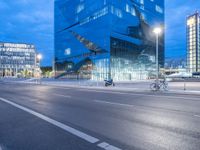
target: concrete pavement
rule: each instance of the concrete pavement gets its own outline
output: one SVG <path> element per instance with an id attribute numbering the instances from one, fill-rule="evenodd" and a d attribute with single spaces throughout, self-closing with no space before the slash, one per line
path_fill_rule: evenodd
<path id="1" fill-rule="evenodd" d="M 9 78 L 5 78 L 1 80 L 3 81 L 2 82 L 16 83 L 27 84 L 40 84 L 53 86 L 66 87 L 77 87 L 95 89 L 105 89 L 104 82 L 85 80 L 78 81 L 76 80 L 67 80 L 43 79 L 39 83 L 38 79 L 27 79 Z M 150 91 L 150 84 L 155 81 L 153 80 L 146 80 L 142 81 L 135 81 L 119 82 L 115 82 L 116 86 L 114 87 L 107 87 L 107 90 L 113 90 L 128 91 L 132 91 L 143 92 Z M 164 91 L 167 92 L 177 93 L 194 94 L 200 94 L 200 82 L 195 81 L 197 82 L 185 81 L 187 82 L 181 81 L 177 81 L 179 82 L 168 82 L 168 91 Z"/>
<path id="2" fill-rule="evenodd" d="M 200 95 L 191 95 L 168 93 L 136 92 L 115 90 L 79 88 L 80 87 L 61 87 L 38 85 L 17 84 L 9 83 L 0 83 L 0 98 L 12 102 L 11 104 L 4 101 L 0 100 L 0 130 L 0 144 L 6 149 L 51 149 L 60 149 L 81 150 L 106 149 L 110 150 L 119 149 L 125 149 L 129 150 L 140 149 L 150 149 L 154 150 L 159 149 L 168 149 L 195 150 L 200 147 Z M 91 143 L 51 123 L 44 119 L 46 117 L 65 125 L 99 140 L 95 143 Z M 38 116 L 25 111 L 27 109 L 40 114 Z M 17 105 L 25 109 L 25 110 L 14 107 Z M 13 103 L 16 105 L 10 105 Z M 37 117 L 43 115 L 43 117 Z"/>

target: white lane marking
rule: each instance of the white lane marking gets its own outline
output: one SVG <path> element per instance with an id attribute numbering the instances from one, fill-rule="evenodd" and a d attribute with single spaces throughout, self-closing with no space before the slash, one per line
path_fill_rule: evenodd
<path id="1" fill-rule="evenodd" d="M 94 100 L 95 102 L 108 104 L 112 105 L 116 105 L 130 107 L 134 107 L 134 105 L 125 104 L 119 103 L 115 103 L 106 101 L 98 100 Z"/>
<path id="2" fill-rule="evenodd" d="M 63 86 L 58 86 L 54 85 L 42 84 L 45 86 L 49 86 L 53 88 L 59 89 L 63 89 L 70 90 L 72 88 L 67 88 Z"/>
<path id="3" fill-rule="evenodd" d="M 91 143 L 95 143 L 99 141 L 100 140 L 96 138 L 82 132 L 73 128 L 62 123 L 48 117 L 32 110 L 24 107 L 8 100 L 0 97 L 0 100 L 13 106 L 20 109 L 33 115 L 54 125 L 74 135 L 87 141 Z"/>
<path id="4" fill-rule="evenodd" d="M 141 94 L 131 93 L 117 92 L 107 91 L 97 90 L 83 89 L 77 89 L 80 91 L 88 91 L 102 93 L 108 93 L 115 94 L 128 95 L 143 96 L 147 96 L 161 98 L 169 98 L 180 99 L 191 100 L 195 100 L 200 101 L 200 98 L 195 98 L 187 97 L 183 97 L 169 96 L 156 95 L 146 94 Z"/>
<path id="5" fill-rule="evenodd" d="M 58 94 L 54 94 L 52 95 L 63 97 L 67 98 L 71 98 L 71 96 L 67 95 Z"/>
<path id="6" fill-rule="evenodd" d="M 200 115 L 194 115 L 195 117 L 199 117 L 200 119 Z"/>
<path id="7" fill-rule="evenodd" d="M 64 124 L 48 117 L 37 112 L 27 108 L 15 103 L 8 100 L 0 97 L 0 101 L 2 101 L 15 107 L 20 109 L 33 115 L 45 121 L 49 122 L 49 123 L 58 127 L 78 137 L 84 140 L 94 144 L 100 141 L 99 139 L 82 132 L 78 130 Z M 105 147 L 102 147 L 103 149 L 108 150 L 121 150 L 121 149 L 109 144 Z M 106 142 L 102 142 L 103 143 L 96 145 L 98 146 L 100 145 L 101 146 L 105 144 L 101 144 Z M 0 146 L 0 150 L 2 150 L 1 148 Z"/>
<path id="8" fill-rule="evenodd" d="M 103 143 L 98 144 L 98 146 L 106 150 L 121 150 L 121 149 L 109 144 L 105 142 L 101 142 Z"/>
<path id="9" fill-rule="evenodd" d="M 124 94 L 122 95 L 126 94 L 130 94 L 128 93 L 117 92 L 107 91 L 98 90 L 86 89 L 78 89 L 78 91 L 86 91 L 95 92 L 102 93 L 106 93 L 119 94 Z"/>

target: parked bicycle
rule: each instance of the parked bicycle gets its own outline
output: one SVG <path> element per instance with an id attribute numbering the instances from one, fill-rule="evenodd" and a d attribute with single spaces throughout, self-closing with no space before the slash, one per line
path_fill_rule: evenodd
<path id="1" fill-rule="evenodd" d="M 150 89 L 153 91 L 158 91 L 163 89 L 163 90 L 167 91 L 168 89 L 168 82 L 167 84 L 166 80 L 161 80 L 163 81 L 158 80 L 157 82 L 157 79 L 154 83 L 150 84 Z"/>

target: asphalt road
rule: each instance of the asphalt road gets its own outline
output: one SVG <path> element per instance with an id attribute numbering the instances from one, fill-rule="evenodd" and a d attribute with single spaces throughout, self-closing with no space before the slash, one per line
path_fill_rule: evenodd
<path id="1" fill-rule="evenodd" d="M 103 149 L 110 150 L 118 150 L 122 149 L 129 150 L 141 149 L 148 150 L 160 150 L 164 149 L 177 150 L 200 150 L 200 95 L 192 95 L 168 93 L 134 92 L 90 89 L 84 88 L 73 88 L 37 85 L 32 85 L 8 83 L 1 82 L 0 85 L 0 150 L 91 150 L 99 150 Z"/>

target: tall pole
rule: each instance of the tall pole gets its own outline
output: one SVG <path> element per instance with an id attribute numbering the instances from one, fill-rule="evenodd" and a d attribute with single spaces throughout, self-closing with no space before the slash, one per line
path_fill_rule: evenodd
<path id="1" fill-rule="evenodd" d="M 158 83 L 159 77 L 159 60 L 158 56 L 159 42 L 159 34 L 156 34 L 156 70 L 157 74 L 156 79 Z"/>
<path id="2" fill-rule="evenodd" d="M 52 61 L 52 67 L 53 75 L 55 78 L 55 64 L 54 57 Z"/>
<path id="3" fill-rule="evenodd" d="M 2 49 L 0 49 L 0 78 L 4 77 L 3 76 L 3 72 L 2 61 L 3 56 L 2 53 Z"/>
<path id="4" fill-rule="evenodd" d="M 0 52 L 0 79 L 2 76 L 2 72 L 1 61 L 2 57 L 1 59 L 1 50 Z"/>
<path id="5" fill-rule="evenodd" d="M 109 76 L 108 76 L 108 80 L 110 80 L 111 79 L 111 56 L 110 56 L 110 58 L 109 58 Z M 111 55 L 111 54 L 110 54 Z"/>
<path id="6" fill-rule="evenodd" d="M 40 85 L 41 83 L 41 74 L 42 76 L 41 71 L 41 63 L 42 55 L 40 54 L 37 55 L 38 63 L 39 71 L 39 75 Z"/>
<path id="7" fill-rule="evenodd" d="M 40 74 L 39 78 L 39 82 L 41 85 L 41 58 L 39 58 L 39 76 Z"/>
<path id="8" fill-rule="evenodd" d="M 162 30 L 160 27 L 156 27 L 158 28 L 154 28 L 153 32 L 155 33 L 156 37 L 156 81 L 158 84 L 159 76 L 159 53 L 158 55 L 159 51 L 158 48 L 159 50 L 159 35 L 161 34 Z"/>

